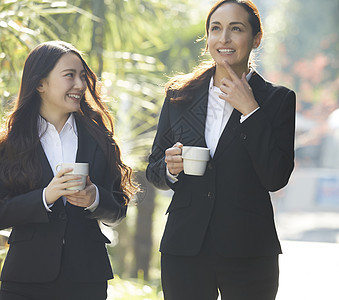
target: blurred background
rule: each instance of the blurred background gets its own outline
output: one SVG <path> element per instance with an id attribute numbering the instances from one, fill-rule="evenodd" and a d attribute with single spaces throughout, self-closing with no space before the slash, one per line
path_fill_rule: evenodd
<path id="1" fill-rule="evenodd" d="M 197 42 L 204 34 L 204 23 L 207 12 L 214 1 L 204 0 L 78 0 L 58 1 L 0 0 L 0 108 L 1 124 L 17 93 L 24 61 L 30 50 L 40 42 L 59 39 L 72 43 L 85 54 L 85 59 L 99 77 L 104 98 L 115 119 L 115 128 L 125 162 L 136 170 L 136 177 L 142 189 L 128 209 L 128 217 L 116 228 L 102 228 L 113 243 L 108 247 L 116 277 L 110 282 L 109 299 L 161 299 L 160 272 L 158 247 L 166 219 L 165 212 L 170 201 L 171 193 L 158 191 L 147 183 L 144 173 L 164 96 L 164 85 L 169 77 L 181 72 L 190 72 L 203 58 L 201 52 L 205 45 L 203 41 Z M 296 166 L 288 186 L 272 196 L 279 236 L 286 244 L 286 249 L 293 251 L 295 243 L 304 242 L 299 254 L 312 253 L 311 261 L 315 260 L 317 245 L 338 246 L 339 240 L 339 27 L 339 0 L 253 0 L 261 13 L 264 29 L 264 39 L 260 48 L 256 51 L 257 69 L 266 79 L 287 86 L 297 92 L 296 150 Z M 4 258 L 7 248 L 6 242 L 9 231 L 0 231 L 0 261 Z M 284 295 L 281 299 L 312 299 L 309 297 L 294 297 Z M 335 295 L 331 291 L 331 296 L 322 299 L 339 299 L 339 293 Z M 323 272 L 332 277 L 332 273 L 328 269 L 314 272 Z M 322 252 L 321 257 L 326 257 L 328 252 Z M 334 265 L 334 259 L 328 264 Z"/>

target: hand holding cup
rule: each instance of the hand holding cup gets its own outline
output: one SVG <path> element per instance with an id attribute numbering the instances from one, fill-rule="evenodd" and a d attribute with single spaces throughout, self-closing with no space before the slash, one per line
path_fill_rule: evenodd
<path id="1" fill-rule="evenodd" d="M 175 143 L 172 147 L 167 149 L 165 152 L 165 162 L 167 163 L 167 167 L 169 171 L 172 175 L 176 175 L 183 171 L 183 160 L 181 156 L 182 150 L 183 145 L 179 142 Z"/>
<path id="2" fill-rule="evenodd" d="M 62 196 L 67 196 L 72 195 L 80 191 L 77 189 L 71 189 L 80 185 L 78 183 L 82 184 L 82 176 L 74 174 L 65 176 L 68 173 L 74 170 L 71 168 L 65 168 L 60 170 L 59 170 L 57 174 L 53 178 L 48 185 L 45 190 L 45 200 L 48 205 L 52 204 Z"/>
<path id="3" fill-rule="evenodd" d="M 71 171 L 64 173 L 64 176 L 76 175 L 81 176 L 80 179 L 81 179 L 81 183 L 75 186 L 68 187 L 65 189 L 70 190 L 82 190 L 85 188 L 86 184 L 86 179 L 89 173 L 89 167 L 88 163 L 61 163 L 57 164 L 56 169 L 58 171 L 60 170 L 71 169 Z"/>

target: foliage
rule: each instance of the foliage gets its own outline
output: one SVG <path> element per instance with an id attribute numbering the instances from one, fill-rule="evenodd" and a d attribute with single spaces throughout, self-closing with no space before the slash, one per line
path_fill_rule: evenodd
<path id="1" fill-rule="evenodd" d="M 108 300 L 159 300 L 163 299 L 162 292 L 160 291 L 160 287 L 157 287 L 150 284 L 141 280 L 132 280 L 134 279 L 127 280 L 123 280 L 116 276 L 113 280 L 109 281 L 108 292 Z"/>
<path id="2" fill-rule="evenodd" d="M 287 85 L 295 90 L 297 94 L 297 130 L 296 141 L 298 166 L 320 166 L 323 155 L 324 146 L 322 142 L 331 132 L 327 122 L 331 113 L 339 107 L 339 59 L 338 55 L 339 45 L 339 35 L 337 30 L 339 23 L 337 16 L 339 12 L 339 0 L 325 0 L 321 2 L 321 9 L 319 9 L 319 1 L 311 0 L 306 3 L 300 0 L 287 2 L 282 0 L 276 0 L 276 5 L 272 7 L 264 25 L 266 38 L 263 59 L 266 76 L 272 81 Z M 310 124 L 302 126 L 301 120 L 305 120 L 304 124 Z"/>
<path id="3" fill-rule="evenodd" d="M 71 14 L 82 14 L 91 17 L 91 15 L 80 8 L 71 5 L 61 1 L 60 2 L 44 0 L 6 0 L 0 6 L 0 28 L 1 32 L 0 39 L 0 97 L 1 101 L 0 106 L 2 110 L 5 107 L 11 98 L 16 94 L 22 67 L 25 59 L 30 49 L 39 43 L 47 40 L 58 39 L 60 35 L 67 33 L 67 29 L 61 24 L 55 21 L 54 16 L 58 14 L 68 15 Z"/>

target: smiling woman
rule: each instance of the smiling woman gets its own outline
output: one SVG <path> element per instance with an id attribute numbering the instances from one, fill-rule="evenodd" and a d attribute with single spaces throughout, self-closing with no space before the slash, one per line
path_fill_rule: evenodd
<path id="1" fill-rule="evenodd" d="M 216 300 L 219 292 L 223 300 L 274 300 L 277 292 L 279 274 L 278 259 L 281 249 L 275 228 L 273 212 L 269 191 L 278 191 L 287 184 L 294 165 L 295 93 L 285 87 L 274 85 L 260 76 L 250 63 L 251 52 L 260 45 L 263 34 L 259 12 L 250 0 L 222 0 L 215 3 L 209 11 L 206 21 L 206 48 L 214 60 L 202 64 L 192 73 L 175 77 L 166 84 L 166 96 L 160 116 L 156 135 L 153 145 L 146 174 L 149 181 L 161 189 L 172 189 L 174 193 L 168 212 L 168 218 L 160 247 L 161 254 L 162 284 L 165 300 Z M 191 146 L 209 148 L 210 155 L 205 173 L 201 176 L 193 176 L 186 173 L 182 151 L 184 146 Z"/>
<path id="2" fill-rule="evenodd" d="M 46 78 L 42 79 L 37 89 L 41 98 L 40 115 L 56 127 L 57 131 L 60 132 L 65 123 L 68 118 L 70 113 L 76 112 L 80 110 L 80 102 L 87 88 L 86 75 L 82 62 L 76 54 L 68 53 L 61 57 L 53 69 Z"/>
<path id="3" fill-rule="evenodd" d="M 105 246 L 109 241 L 100 231 L 98 220 L 107 225 L 115 225 L 125 217 L 128 201 L 137 188 L 131 180 L 132 170 L 121 161 L 120 150 L 115 141 L 112 118 L 102 101 L 96 88 L 97 78 L 76 48 L 67 43 L 59 41 L 42 43 L 32 50 L 26 60 L 23 72 L 19 94 L 12 112 L 8 117 L 6 130 L 0 137 L 0 229 L 13 228 L 8 241 L 10 247 L 2 269 L 0 300 L 28 299 L 47 300 L 106 299 L 107 280 L 114 278 Z M 70 163 L 89 163 L 89 173 L 84 190 L 72 190 L 71 188 L 79 185 L 80 176 L 67 174 L 73 169 L 56 170 L 56 165 L 63 162 Z"/>

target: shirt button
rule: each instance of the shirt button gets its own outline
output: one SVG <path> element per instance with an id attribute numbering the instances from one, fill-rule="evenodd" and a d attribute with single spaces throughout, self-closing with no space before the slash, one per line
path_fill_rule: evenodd
<path id="1" fill-rule="evenodd" d="M 208 192 L 208 195 L 207 195 L 209 199 L 213 199 L 214 197 L 214 193 L 212 192 Z"/>

